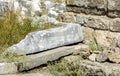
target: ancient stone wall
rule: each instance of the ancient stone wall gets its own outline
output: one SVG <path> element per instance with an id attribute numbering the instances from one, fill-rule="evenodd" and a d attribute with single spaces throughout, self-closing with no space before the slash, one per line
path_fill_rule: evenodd
<path id="1" fill-rule="evenodd" d="M 119 40 L 120 36 L 120 1 L 118 0 L 66 0 L 67 11 L 68 12 L 64 13 L 63 18 L 63 22 L 73 22 L 81 24 L 83 27 L 85 42 L 85 43 L 89 43 L 92 39 L 95 39 L 97 44 L 102 45 L 100 46 L 105 46 L 115 48 L 117 52 L 118 51 L 120 47 L 120 38 Z"/>

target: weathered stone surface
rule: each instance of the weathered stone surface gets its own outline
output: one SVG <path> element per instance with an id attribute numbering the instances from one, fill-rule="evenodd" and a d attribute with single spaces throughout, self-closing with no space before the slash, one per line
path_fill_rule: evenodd
<path id="1" fill-rule="evenodd" d="M 118 53 L 112 53 L 108 55 L 109 61 L 116 63 L 120 63 L 120 54 Z"/>
<path id="2" fill-rule="evenodd" d="M 70 1 L 72 0 L 68 0 L 66 1 L 67 7 L 67 11 L 79 13 L 91 14 L 98 15 L 105 15 L 111 17 L 120 17 L 120 1 L 118 0 L 78 0 Z"/>
<path id="3" fill-rule="evenodd" d="M 4 75 L 5 76 L 54 76 L 52 74 L 46 73 L 30 73 L 28 74 L 16 74 Z"/>
<path id="4" fill-rule="evenodd" d="M 94 38 L 94 30 L 88 27 L 82 27 L 83 29 L 84 43 L 87 44 L 89 44 L 92 39 Z"/>
<path id="5" fill-rule="evenodd" d="M 62 21 L 65 22 L 76 22 L 76 18 L 74 13 L 70 12 L 71 13 L 65 12 L 62 17 Z"/>
<path id="6" fill-rule="evenodd" d="M 96 58 L 95 58 L 97 62 L 105 62 L 108 58 L 108 57 L 107 53 L 103 52 L 101 52 L 101 53 L 96 55 Z"/>
<path id="7" fill-rule="evenodd" d="M 102 17 L 97 16 L 85 15 L 80 14 L 76 16 L 76 22 L 82 25 L 93 28 L 97 29 L 108 30 L 109 30 L 109 29 L 110 25 L 109 27 L 110 23 L 110 19 L 106 18 L 101 16 Z M 112 20 L 112 22 L 113 22 L 113 21 Z"/>
<path id="8" fill-rule="evenodd" d="M 47 64 L 47 62 L 56 60 L 60 58 L 61 57 L 71 54 L 75 51 L 79 51 L 80 53 L 80 49 L 86 48 L 87 47 L 83 47 L 83 44 L 81 48 L 81 45 L 82 44 L 76 44 L 78 45 L 67 46 L 61 47 L 54 49 L 39 53 L 31 55 L 27 55 L 27 58 L 29 58 L 24 61 L 16 62 L 15 64 L 11 63 L 6 64 L 8 63 L 0 63 L 0 74 L 3 74 L 14 73 L 26 70 L 30 70 L 31 69 L 39 66 L 43 64 Z"/>
<path id="9" fill-rule="evenodd" d="M 9 74 L 19 72 L 17 70 L 18 68 L 16 64 L 14 63 L 0 63 L 0 75 L 3 74 Z"/>
<path id="10" fill-rule="evenodd" d="M 70 1 L 72 0 L 67 0 L 67 11 L 71 11 L 80 13 L 83 12 L 81 13 L 92 14 L 105 14 L 106 8 L 107 10 L 107 1 L 105 0 L 74 0 Z"/>
<path id="11" fill-rule="evenodd" d="M 112 17 L 120 17 L 120 1 L 118 0 L 108 0 L 108 15 Z"/>
<path id="12" fill-rule="evenodd" d="M 120 32 L 120 19 L 114 19 L 110 20 L 110 29 L 111 31 Z"/>
<path id="13" fill-rule="evenodd" d="M 114 39 L 116 35 L 115 33 L 107 31 L 97 30 L 93 33 L 96 34 L 94 36 L 98 44 L 102 46 L 109 47 L 115 46 L 116 44 L 114 40 Z"/>
<path id="14" fill-rule="evenodd" d="M 81 61 L 80 67 L 81 66 L 84 68 L 88 71 L 88 74 L 86 75 L 93 76 L 119 76 L 120 75 L 120 71 L 119 67 L 120 69 L 120 64 L 106 63 L 108 62 L 104 63 L 94 62 L 86 60 L 82 60 L 84 61 Z"/>
<path id="15" fill-rule="evenodd" d="M 28 54 L 33 53 L 40 52 L 44 50 L 50 49 L 61 46 L 75 43 L 80 42 L 83 40 L 82 28 L 81 27 L 79 24 L 69 23 L 69 24 L 59 27 L 46 30 L 35 32 L 30 33 L 24 38 L 26 39 L 21 40 L 20 43 L 14 45 L 8 48 L 8 50 L 10 50 L 16 52 L 16 53 L 21 55 L 22 54 Z"/>
<path id="16" fill-rule="evenodd" d="M 2 0 L 2 3 L 0 3 L 0 9 L 3 13 L 7 11 L 11 10 L 15 12 L 19 12 L 23 17 L 26 16 L 33 16 L 31 17 L 36 16 L 36 13 L 40 13 L 41 11 L 40 7 L 41 3 L 40 5 L 40 0 L 32 0 L 28 1 L 24 0 L 17 1 L 19 0 L 10 1 L 12 0 Z M 2 4 L 2 5 L 1 6 L 1 4 Z"/>
<path id="17" fill-rule="evenodd" d="M 80 24 L 84 26 L 96 29 L 105 30 L 116 32 L 120 32 L 120 19 L 118 18 L 114 19 L 103 16 L 97 16 L 89 15 L 79 14 L 75 14 L 71 12 L 70 13 L 66 12 L 68 13 L 65 13 L 63 20 L 65 22 L 75 22 Z"/>
<path id="18" fill-rule="evenodd" d="M 88 60 L 95 61 L 96 59 L 97 54 L 91 54 L 88 58 L 90 59 Z"/>
<path id="19" fill-rule="evenodd" d="M 70 17 L 68 16 L 65 17 L 64 21 L 69 22 L 75 22 L 81 24 L 83 29 L 84 41 L 85 44 L 89 44 L 90 41 L 94 38 L 96 39 L 97 43 L 103 46 L 112 47 L 120 46 L 120 41 L 119 39 L 120 35 L 119 31 L 120 33 L 119 23 L 120 25 L 120 20 L 119 18 L 113 19 L 103 16 L 94 16 L 90 15 L 78 14 L 77 15 L 72 13 L 72 15 L 73 18 L 71 18 L 72 20 L 71 20 L 67 18 L 66 17 L 68 17 L 70 18 L 71 16 Z M 67 15 L 71 14 L 71 11 L 70 13 Z M 73 17 L 74 18 L 76 19 L 74 20 Z"/>
<path id="20" fill-rule="evenodd" d="M 0 15 L 2 15 L 6 12 L 8 11 L 8 7 L 9 7 L 7 2 L 3 1 L 0 1 Z"/>
<path id="21" fill-rule="evenodd" d="M 44 3 L 45 7 L 48 12 L 48 16 L 55 18 L 57 18 L 59 14 L 59 13 L 63 13 L 66 9 L 66 5 L 63 3 L 55 3 L 51 1 L 45 1 Z"/>
<path id="22" fill-rule="evenodd" d="M 105 0 L 76 0 L 70 1 L 72 0 L 67 0 L 67 5 L 73 5 L 87 7 L 95 7 L 103 9 L 107 8 L 106 7 L 107 1 Z"/>

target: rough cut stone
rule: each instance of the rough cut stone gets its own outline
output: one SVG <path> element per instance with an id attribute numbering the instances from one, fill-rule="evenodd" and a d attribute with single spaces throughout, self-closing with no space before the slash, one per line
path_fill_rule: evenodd
<path id="1" fill-rule="evenodd" d="M 108 55 L 106 53 L 102 52 L 96 56 L 96 61 L 100 62 L 104 62 L 108 59 Z"/>
<path id="2" fill-rule="evenodd" d="M 95 61 L 97 54 L 92 54 L 89 56 L 89 60 L 94 61 Z"/>
<path id="3" fill-rule="evenodd" d="M 87 73 L 87 75 L 92 76 L 119 76 L 120 74 L 120 64 L 107 63 L 107 62 L 104 63 L 94 62 L 86 60 L 85 60 L 81 61 L 81 62 L 80 66 L 87 70 L 88 75 Z"/>
<path id="4" fill-rule="evenodd" d="M 36 67 L 39 67 L 40 65 L 47 64 L 47 62 L 52 61 L 54 61 L 64 56 L 70 55 L 71 54 L 76 51 L 76 52 L 80 52 L 80 49 L 82 49 L 86 48 L 87 45 L 81 44 L 75 44 L 77 45 L 65 46 L 61 47 L 50 50 L 43 52 L 35 54 L 29 55 L 26 56 L 27 59 L 26 59 L 22 61 L 20 60 L 19 62 L 11 63 L 5 63 L 7 62 L 0 63 L 0 76 L 2 74 L 15 73 L 23 71 L 32 69 Z"/>
<path id="5" fill-rule="evenodd" d="M 14 12 L 19 11 L 19 13 L 23 16 L 36 16 L 36 13 L 40 13 L 41 12 L 40 5 L 41 7 L 40 0 L 28 0 L 30 1 L 22 0 L 13 0 L 15 1 L 7 0 L 2 0 L 2 3 L 0 0 L 0 14 L 2 12 L 3 13 L 7 12 L 5 11 L 13 10 Z"/>
<path id="6" fill-rule="evenodd" d="M 7 2 L 3 1 L 0 1 L 0 15 L 2 15 L 6 12 L 8 11 L 8 7 L 9 7 Z"/>
<path id="7" fill-rule="evenodd" d="M 112 17 L 120 17 L 120 1 L 118 0 L 108 0 L 108 8 L 109 12 L 108 10 L 108 15 Z"/>
<path id="8" fill-rule="evenodd" d="M 120 63 L 120 54 L 118 53 L 112 53 L 108 55 L 109 61 L 116 63 Z"/>
<path id="9" fill-rule="evenodd" d="M 19 54 L 28 54 L 33 53 L 40 52 L 44 50 L 50 49 L 61 46 L 75 43 L 80 42 L 83 40 L 83 35 L 81 26 L 79 24 L 69 23 L 69 24 L 59 27 L 46 30 L 34 32 L 28 34 L 25 38 L 26 39 L 21 40 L 19 43 L 12 46 L 8 48 L 8 50 L 13 51 Z"/>
<path id="10" fill-rule="evenodd" d="M 67 7 L 68 5 L 67 10 L 70 11 L 79 13 L 83 12 L 81 13 L 92 14 L 99 14 L 97 15 L 105 14 L 105 12 L 107 8 L 107 1 L 105 0 L 68 0 L 66 1 L 67 3 Z M 86 10 L 87 10 L 87 11 L 86 12 Z"/>
<path id="11" fill-rule="evenodd" d="M 105 15 L 111 17 L 120 17 L 120 1 L 118 0 L 68 0 L 66 1 L 67 7 L 67 11 L 79 13 L 91 14 L 98 15 Z"/>
<path id="12" fill-rule="evenodd" d="M 18 69 L 16 64 L 14 63 L 0 63 L 0 75 L 3 74 L 9 74 L 18 72 L 17 69 Z"/>

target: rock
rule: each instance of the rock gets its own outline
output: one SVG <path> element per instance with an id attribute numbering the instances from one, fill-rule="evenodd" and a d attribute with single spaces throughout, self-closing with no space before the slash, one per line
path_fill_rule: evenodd
<path id="1" fill-rule="evenodd" d="M 76 18 L 74 13 L 70 12 L 72 13 L 64 12 L 66 13 L 63 13 L 62 21 L 65 22 L 69 23 L 72 22 L 76 22 Z"/>
<path id="2" fill-rule="evenodd" d="M 50 17 L 57 18 L 59 14 L 55 11 L 51 10 L 48 11 L 48 16 Z"/>
<path id="3" fill-rule="evenodd" d="M 9 74 L 18 72 L 17 69 L 18 69 L 16 64 L 14 63 L 0 63 L 0 75 L 3 74 Z"/>
<path id="4" fill-rule="evenodd" d="M 107 18 L 102 16 L 101 17 L 97 16 L 83 15 L 77 15 L 76 18 L 76 22 L 82 25 L 93 28 L 97 29 L 108 30 L 109 30 L 110 22 L 111 22 L 110 19 Z M 114 22 L 113 20 L 112 22 Z"/>
<path id="5" fill-rule="evenodd" d="M 33 17 L 32 19 L 33 21 L 32 22 L 32 26 L 36 25 L 37 22 L 39 25 L 40 26 L 44 24 L 45 23 L 51 23 L 56 24 L 56 25 L 60 23 L 60 22 L 55 19 L 55 18 L 47 16 L 48 15 L 42 15 L 42 16 L 37 18 Z"/>
<path id="6" fill-rule="evenodd" d="M 3 74 L 16 73 L 24 71 L 33 69 L 34 68 L 42 66 L 43 64 L 47 64 L 49 62 L 57 60 L 62 57 L 67 56 L 71 54 L 75 51 L 80 51 L 78 50 L 82 49 L 81 44 L 75 44 L 77 45 L 65 46 L 53 49 L 38 53 L 30 55 L 26 55 L 25 60 L 21 60 L 17 62 L 13 63 L 15 62 L 8 63 L 4 62 L 0 63 L 0 75 Z"/>
<path id="7" fill-rule="evenodd" d="M 9 2 L 2 1 L 0 1 L 0 15 L 2 15 L 8 11 L 8 6 L 9 8 L 8 3 Z"/>
<path id="8" fill-rule="evenodd" d="M 105 0 L 78 0 L 70 1 L 72 0 L 68 0 L 66 1 L 67 7 L 67 11 L 81 13 L 81 12 L 87 14 L 95 14 L 100 15 L 101 14 L 105 14 L 105 13 L 107 10 L 107 1 Z M 87 8 L 87 12 L 86 10 Z"/>
<path id="9" fill-rule="evenodd" d="M 115 33 L 107 31 L 97 30 L 94 32 L 94 36 L 96 40 L 96 41 L 100 46 L 107 47 L 112 47 L 116 45 L 115 41 L 114 40 L 115 36 L 117 36 Z"/>
<path id="10" fill-rule="evenodd" d="M 19 73 L 20 74 L 16 74 L 4 75 L 5 76 L 54 76 L 50 73 L 46 72 L 42 73 L 29 73 L 25 74 L 27 73 L 23 74 Z"/>
<path id="11" fill-rule="evenodd" d="M 120 11 L 119 13 L 120 9 L 120 1 L 118 0 L 108 0 L 108 8 L 109 12 L 108 10 L 108 15 L 112 17 L 120 17 Z"/>
<path id="12" fill-rule="evenodd" d="M 108 56 L 109 61 L 116 63 L 120 63 L 120 54 L 118 53 L 110 53 Z"/>
<path id="13" fill-rule="evenodd" d="M 63 13 L 66 9 L 66 5 L 63 3 L 54 3 L 50 1 L 46 1 L 44 2 L 45 6 L 45 7 L 48 12 L 48 16 L 55 18 L 57 18 L 59 14 L 59 13 Z"/>
<path id="14" fill-rule="evenodd" d="M 88 27 L 82 27 L 83 29 L 84 41 L 84 43 L 89 45 L 91 40 L 93 39 L 94 35 L 94 30 Z"/>
<path id="15" fill-rule="evenodd" d="M 45 1 L 44 4 L 45 4 L 45 8 L 48 10 L 50 10 L 50 7 L 51 9 L 54 5 L 55 4 L 50 1 Z"/>
<path id="16" fill-rule="evenodd" d="M 116 47 L 112 48 L 112 50 L 115 54 L 116 53 L 120 54 L 120 48 L 119 47 Z"/>
<path id="17" fill-rule="evenodd" d="M 67 24 L 64 26 L 59 27 L 46 30 L 34 32 L 28 34 L 25 38 L 26 39 L 21 40 L 19 43 L 12 46 L 8 48 L 8 50 L 13 51 L 16 53 L 18 53 L 20 55 L 25 54 L 29 54 L 43 51 L 48 49 L 52 49 L 53 48 L 62 46 L 71 44 L 76 43 L 83 41 L 83 35 L 81 26 L 78 24 L 70 23 L 68 24 Z"/>
<path id="18" fill-rule="evenodd" d="M 85 76 L 89 76 L 87 75 L 91 76 L 119 76 L 120 75 L 120 71 L 119 67 L 120 69 L 120 64 L 107 63 L 106 61 L 105 63 L 93 62 L 88 60 L 85 60 L 81 61 L 81 62 L 80 66 L 84 68 L 82 69 L 85 69 L 87 73 L 88 74 Z"/>
<path id="19" fill-rule="evenodd" d="M 89 60 L 93 61 L 97 60 L 96 59 L 97 54 L 93 54 L 95 53 L 91 54 L 88 58 L 89 58 Z"/>
<path id="20" fill-rule="evenodd" d="M 0 13 L 3 12 L 1 13 L 9 12 L 7 11 L 11 10 L 15 12 L 19 12 L 21 16 L 22 14 L 23 17 L 28 16 L 33 16 L 31 17 L 36 16 L 36 12 L 39 13 L 41 13 L 41 8 L 40 10 L 41 3 L 40 5 L 40 0 L 29 0 L 31 1 L 22 0 L 18 1 L 20 0 L 14 0 L 13 2 L 10 0 L 2 0 L 4 1 L 0 2 L 1 4 L 0 5 L 0 9 L 1 9 Z"/>
<path id="21" fill-rule="evenodd" d="M 108 58 L 108 57 L 107 53 L 103 52 L 99 53 L 101 54 L 97 54 L 96 59 L 97 62 L 105 62 Z"/>

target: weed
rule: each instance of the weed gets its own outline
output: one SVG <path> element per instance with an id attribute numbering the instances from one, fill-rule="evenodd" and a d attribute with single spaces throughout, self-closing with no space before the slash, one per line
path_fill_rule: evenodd
<path id="1" fill-rule="evenodd" d="M 6 51 L 1 54 L 0 55 L 0 62 L 16 62 L 23 61 L 27 59 L 28 59 L 26 55 L 20 56 L 13 52 L 7 51 Z"/>
<path id="2" fill-rule="evenodd" d="M 53 74 L 55 76 L 85 76 L 85 72 L 84 74 L 82 67 L 81 69 L 79 65 L 80 64 L 80 60 L 79 59 L 73 62 L 69 62 L 68 60 L 63 59 L 61 60 L 51 64 L 50 65 L 48 68 L 51 74 Z M 80 59 L 81 59 L 81 58 L 80 57 Z"/>
<path id="3" fill-rule="evenodd" d="M 94 38 L 90 41 L 89 46 L 92 51 L 103 51 L 105 47 L 102 46 L 98 44 L 97 43 L 95 39 L 96 38 Z"/>

